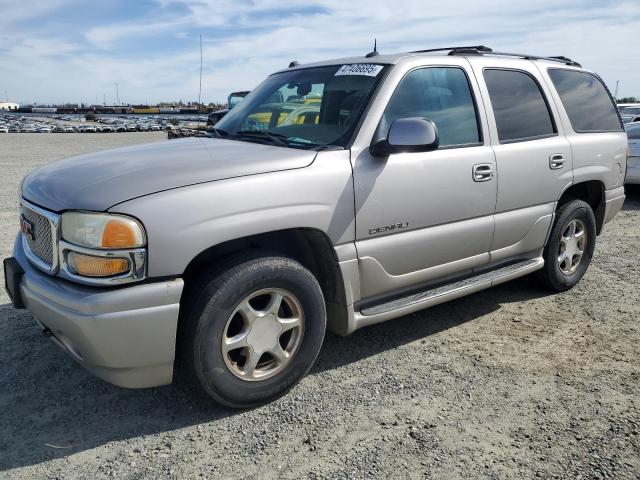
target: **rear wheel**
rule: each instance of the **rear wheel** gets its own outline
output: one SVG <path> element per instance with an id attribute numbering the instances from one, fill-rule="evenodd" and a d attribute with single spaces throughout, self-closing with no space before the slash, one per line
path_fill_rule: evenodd
<path id="1" fill-rule="evenodd" d="M 321 289 L 313 274 L 296 261 L 285 257 L 272 256 L 255 258 L 238 258 L 220 271 L 204 278 L 185 300 L 185 313 L 181 319 L 183 353 L 194 376 L 205 391 L 218 402 L 231 407 L 251 407 L 271 401 L 284 394 L 306 374 L 318 355 L 324 336 L 326 324 L 325 304 Z"/>
<path id="2" fill-rule="evenodd" d="M 581 200 L 572 200 L 558 207 L 555 221 L 544 254 L 545 263 L 544 267 L 539 273 L 539 278 L 545 287 L 558 292 L 569 290 L 578 283 L 587 270 L 595 248 L 596 232 L 595 218 L 590 205 Z"/>

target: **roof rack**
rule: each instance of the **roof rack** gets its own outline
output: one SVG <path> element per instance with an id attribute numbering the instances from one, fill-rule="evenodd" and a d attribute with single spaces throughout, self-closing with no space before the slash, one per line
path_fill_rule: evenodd
<path id="1" fill-rule="evenodd" d="M 451 47 L 446 47 L 430 49 L 419 50 L 410 52 L 411 53 L 425 53 L 445 51 L 472 51 L 475 53 L 480 54 L 484 52 L 488 53 L 492 52 L 492 49 L 488 47 L 481 45 L 476 46 Z"/>
<path id="2" fill-rule="evenodd" d="M 490 55 L 516 57 L 529 60 L 544 60 L 557 62 L 572 66 L 581 67 L 581 64 L 563 56 L 548 56 L 548 57 L 525 54 L 502 52 L 497 52 L 488 47 L 481 45 L 477 46 L 447 47 L 442 48 L 430 49 L 414 51 L 409 53 L 427 53 L 445 51 L 449 51 L 448 55 L 482 55 L 486 54 Z"/>

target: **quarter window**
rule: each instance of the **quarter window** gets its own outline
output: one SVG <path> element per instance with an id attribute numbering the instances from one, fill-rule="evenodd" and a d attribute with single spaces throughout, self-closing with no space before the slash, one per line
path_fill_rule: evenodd
<path id="1" fill-rule="evenodd" d="M 454 67 L 429 67 L 411 71 L 400 82 L 388 104 L 379 127 L 379 132 L 386 134 L 392 122 L 397 119 L 402 118 L 420 117 L 434 122 L 438 130 L 440 147 L 472 145 L 480 143 L 481 139 L 475 105 L 466 74 L 462 69 Z"/>
<path id="2" fill-rule="evenodd" d="M 493 109 L 500 142 L 504 143 L 541 138 L 554 135 L 556 131 L 547 103 L 539 86 L 532 76 L 522 71 L 495 69 L 485 69 L 484 76 Z"/>
<path id="3" fill-rule="evenodd" d="M 592 74 L 580 71 L 563 69 L 549 69 L 549 75 L 559 95 L 568 115 L 573 129 L 578 133 L 597 132 L 618 132 L 622 130 L 621 124 L 614 104 L 606 89 L 600 80 Z M 628 113 L 623 110 L 623 114 Z"/>

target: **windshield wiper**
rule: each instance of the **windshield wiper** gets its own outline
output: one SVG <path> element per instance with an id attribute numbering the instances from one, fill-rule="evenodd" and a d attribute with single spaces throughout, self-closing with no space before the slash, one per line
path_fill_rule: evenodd
<path id="1" fill-rule="evenodd" d="M 288 136 L 281 134 L 272 133 L 265 131 L 242 130 L 232 135 L 232 136 L 247 137 L 254 137 L 259 138 L 268 139 L 274 144 L 282 146 L 288 146 Z"/>

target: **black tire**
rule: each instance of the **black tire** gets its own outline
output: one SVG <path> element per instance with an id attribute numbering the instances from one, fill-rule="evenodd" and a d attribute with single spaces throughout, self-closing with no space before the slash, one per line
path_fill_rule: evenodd
<path id="1" fill-rule="evenodd" d="M 249 408 L 273 401 L 284 394 L 303 378 L 315 361 L 322 345 L 326 327 L 326 309 L 322 291 L 314 275 L 299 263 L 289 258 L 278 256 L 267 256 L 244 255 L 231 259 L 218 271 L 202 278 L 184 298 L 180 324 L 180 348 L 184 365 L 207 394 L 222 405 L 237 408 Z M 304 313 L 304 329 L 297 348 L 283 370 L 268 378 L 257 381 L 249 381 L 235 376 L 226 364 L 221 345 L 227 322 L 240 302 L 252 293 L 271 288 L 283 289 L 293 294 L 299 302 Z"/>
<path id="2" fill-rule="evenodd" d="M 544 287 L 556 292 L 561 292 L 569 290 L 578 283 L 585 273 L 590 263 L 594 251 L 596 239 L 596 224 L 594 214 L 589 204 L 581 200 L 572 200 L 559 207 L 556 213 L 555 221 L 548 241 L 544 251 L 545 264 L 543 269 L 538 272 L 538 278 Z M 578 219 L 584 224 L 586 235 L 586 243 L 582 257 L 574 272 L 570 274 L 563 273 L 558 262 L 558 257 L 560 249 L 561 236 L 572 221 Z"/>

